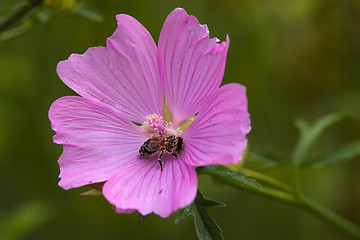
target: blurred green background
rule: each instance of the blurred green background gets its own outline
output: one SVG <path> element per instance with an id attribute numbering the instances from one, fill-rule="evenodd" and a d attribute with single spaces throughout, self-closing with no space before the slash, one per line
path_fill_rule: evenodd
<path id="1" fill-rule="evenodd" d="M 209 26 L 211 36 L 224 40 L 227 33 L 231 38 L 225 75 L 223 83 L 238 82 L 246 86 L 253 128 L 249 135 L 250 151 L 279 156 L 287 160 L 298 137 L 298 132 L 294 125 L 294 118 L 302 118 L 312 121 L 326 114 L 346 110 L 354 113 L 355 119 L 329 130 L 316 146 L 314 153 L 327 151 L 360 138 L 360 27 L 360 1 L 317 0 L 300 0 L 180 1 L 158 0 L 106 1 L 88 0 L 85 4 L 103 15 L 104 20 L 101 24 L 79 16 L 59 11 L 46 24 L 34 22 L 29 32 L 13 39 L 0 42 L 0 233 L 6 239 L 197 239 L 191 219 L 177 225 L 173 224 L 176 214 L 165 220 L 155 215 L 148 216 L 141 227 L 137 226 L 138 215 L 117 215 L 103 197 L 79 196 L 86 188 L 66 191 L 57 186 L 59 170 L 57 159 L 62 151 L 62 147 L 52 143 L 52 132 L 47 113 L 52 102 L 62 96 L 76 94 L 61 82 L 55 71 L 57 62 L 68 58 L 71 53 L 82 53 L 89 47 L 103 45 L 116 28 L 115 14 L 126 13 L 136 18 L 149 30 L 156 42 L 166 16 L 176 7 L 181 7 Z M 225 239 L 352 239 L 306 213 L 294 208 L 215 183 L 208 176 L 200 176 L 199 185 L 204 195 L 211 199 L 226 203 L 227 207 L 210 211 L 222 229 Z M 305 170 L 301 172 L 304 191 L 309 196 L 355 223 L 360 224 L 360 158 L 325 170 Z M 0 0 L 0 13 L 4 14 L 20 1 Z M 287 171 L 269 171 L 268 173 L 291 184 Z"/>

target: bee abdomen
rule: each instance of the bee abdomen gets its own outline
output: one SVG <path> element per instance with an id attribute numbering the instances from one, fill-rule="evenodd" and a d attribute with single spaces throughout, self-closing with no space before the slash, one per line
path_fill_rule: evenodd
<path id="1" fill-rule="evenodd" d="M 148 139 L 148 140 L 144 142 L 142 146 L 140 147 L 139 151 L 139 155 L 142 157 L 148 157 L 157 152 L 159 148 L 159 144 L 158 144 L 152 140 L 154 139 Z"/>
<path id="2" fill-rule="evenodd" d="M 178 140 L 176 151 L 179 152 L 182 148 L 183 150 L 183 138 L 179 137 L 177 138 Z"/>

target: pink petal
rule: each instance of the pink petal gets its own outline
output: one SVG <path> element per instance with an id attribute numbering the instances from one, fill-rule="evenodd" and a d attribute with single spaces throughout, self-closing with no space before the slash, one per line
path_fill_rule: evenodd
<path id="1" fill-rule="evenodd" d="M 185 120 L 199 111 L 204 105 L 205 99 L 209 97 L 220 85 L 223 76 L 225 65 L 227 51 L 229 44 L 229 39 L 225 42 L 218 44 L 218 39 L 215 38 L 209 39 L 209 32 L 206 25 L 200 25 L 196 17 L 188 15 L 183 9 L 175 9 L 167 18 L 161 32 L 159 42 L 159 50 L 164 68 L 165 92 L 165 96 L 172 115 L 172 124 L 175 128 Z"/>
<path id="2" fill-rule="evenodd" d="M 138 159 L 138 150 L 142 144 L 147 138 L 141 135 L 141 129 L 122 116 L 118 113 L 93 101 L 78 97 L 64 97 L 59 99 L 53 103 L 49 111 L 49 117 L 52 123 L 52 128 L 57 132 L 53 139 L 55 143 L 62 144 L 64 147 L 63 152 L 59 159 L 60 171 L 60 180 L 59 185 L 65 189 L 77 187 L 93 183 L 106 181 L 124 165 L 129 163 Z"/>
<path id="3" fill-rule="evenodd" d="M 117 213 L 122 214 L 131 214 L 135 212 L 137 210 L 133 209 L 122 209 L 118 208 L 114 211 Z"/>
<path id="4" fill-rule="evenodd" d="M 62 61 L 58 64 L 57 69 L 58 74 L 62 81 L 81 96 L 100 102 L 107 104 L 117 109 L 122 114 L 129 119 L 136 122 L 142 123 L 146 115 L 155 113 L 162 114 L 163 98 L 163 91 L 159 79 L 157 55 L 157 48 L 151 36 L 145 28 L 135 19 L 127 15 L 117 15 L 118 27 L 113 35 L 107 41 L 107 47 L 96 47 L 88 49 L 83 55 L 72 54 L 68 60 Z"/>
<path id="5" fill-rule="evenodd" d="M 143 215 L 153 212 L 165 218 L 178 209 L 188 205 L 194 200 L 197 189 L 197 178 L 195 168 L 184 163 L 181 155 L 179 160 L 166 153 L 162 159 L 163 165 L 163 171 L 161 171 L 156 156 L 143 159 L 139 161 L 133 162 L 125 168 L 123 168 L 107 181 L 103 188 L 103 193 L 107 200 L 117 208 L 117 211 L 122 208 L 122 211 L 130 211 L 135 209 Z"/>
<path id="6" fill-rule="evenodd" d="M 206 106 L 196 117 L 190 126 L 180 135 L 184 138 L 184 148 L 185 160 L 189 165 L 196 166 L 215 164 L 221 164 L 236 163 L 241 159 L 241 155 L 246 147 L 247 141 L 245 136 L 250 130 L 250 117 L 247 108 L 247 99 L 245 93 L 245 88 L 239 84 L 228 84 L 223 86 L 215 93 L 214 97 L 209 99 Z"/>

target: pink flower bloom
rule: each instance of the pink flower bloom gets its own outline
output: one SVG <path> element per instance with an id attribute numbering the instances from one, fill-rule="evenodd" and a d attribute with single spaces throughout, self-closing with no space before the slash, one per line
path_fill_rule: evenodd
<path id="1" fill-rule="evenodd" d="M 167 18 L 162 29 L 157 47 L 149 32 L 137 20 L 127 15 L 116 15 L 118 26 L 115 32 L 106 42 L 106 47 L 96 47 L 88 49 L 83 55 L 72 54 L 68 60 L 62 61 L 57 65 L 57 73 L 63 82 L 81 96 L 71 96 L 63 97 L 54 102 L 49 111 L 49 117 L 56 134 L 53 139 L 55 143 L 63 145 L 63 152 L 59 159 L 60 171 L 60 185 L 64 190 L 105 181 L 102 191 L 106 199 L 115 206 L 117 212 L 126 213 L 137 211 L 144 215 L 154 212 L 162 217 L 166 217 L 176 210 L 186 206 L 194 200 L 197 190 L 197 176 L 194 167 L 215 164 L 238 163 L 247 142 L 245 135 L 250 131 L 250 125 L 245 88 L 238 84 L 228 84 L 220 87 L 224 71 L 229 39 L 221 43 L 215 38 L 210 39 L 207 25 L 200 25 L 196 18 L 187 14 L 183 9 L 175 9 Z M 173 135 L 183 141 L 182 149 L 171 148 L 174 155 L 178 155 L 178 159 L 165 150 L 161 160 L 163 167 L 161 171 L 158 160 L 159 151 L 149 157 L 139 157 L 139 149 L 147 140 L 160 135 L 165 136 Z M 164 96 L 171 116 L 171 123 L 166 122 L 167 115 L 164 111 Z M 182 123 L 197 114 L 192 123 L 184 131 Z M 143 123 L 141 128 L 132 122 Z"/>

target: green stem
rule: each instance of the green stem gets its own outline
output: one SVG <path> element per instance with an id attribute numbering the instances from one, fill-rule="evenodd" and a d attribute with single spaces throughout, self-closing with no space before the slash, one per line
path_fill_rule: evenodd
<path id="1" fill-rule="evenodd" d="M 0 22 L 0 33 L 5 31 L 9 29 L 11 27 L 16 24 L 20 21 L 27 15 L 36 7 L 40 5 L 45 0 L 30 0 L 24 2 L 18 6 L 15 10 L 4 19 Z"/>
<path id="2" fill-rule="evenodd" d="M 278 180 L 267 175 L 263 174 L 259 172 L 253 171 L 249 169 L 242 168 L 241 171 L 242 172 L 248 175 L 256 180 L 268 183 L 270 185 L 285 191 L 290 192 L 294 192 L 294 189 L 290 186 Z"/>
<path id="3" fill-rule="evenodd" d="M 360 227 L 351 222 L 345 219 L 339 215 L 333 212 L 327 208 L 317 203 L 310 199 L 304 197 L 300 203 L 300 207 L 309 213 L 318 218 L 323 220 L 337 228 L 354 237 L 357 239 L 360 239 Z"/>
<path id="4" fill-rule="evenodd" d="M 298 197 L 297 193 L 292 194 L 279 190 L 271 189 L 273 188 L 264 187 L 260 190 L 248 187 L 240 182 L 235 182 L 228 178 L 222 177 L 216 174 L 209 172 L 212 176 L 235 187 L 248 192 L 270 199 L 285 203 L 296 207 L 302 209 L 307 212 L 316 217 L 327 222 L 345 233 L 349 234 L 357 239 L 360 239 L 360 228 L 356 225 L 337 214 L 333 212 L 327 208 L 301 195 L 301 198 Z"/>
<path id="5" fill-rule="evenodd" d="M 292 170 L 295 184 L 294 188 L 295 186 L 295 193 L 298 200 L 300 201 L 302 200 L 304 196 L 303 196 L 301 184 L 299 170 L 297 167 L 293 166 L 291 168 Z"/>

